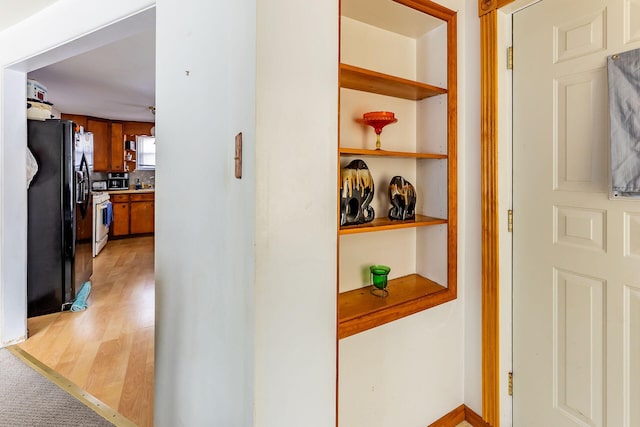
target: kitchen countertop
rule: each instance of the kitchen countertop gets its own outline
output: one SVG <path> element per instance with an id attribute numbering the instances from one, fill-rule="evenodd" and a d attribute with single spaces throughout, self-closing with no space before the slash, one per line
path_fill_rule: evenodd
<path id="1" fill-rule="evenodd" d="M 108 190 L 106 191 L 110 194 L 126 194 L 147 193 L 153 193 L 155 192 L 155 188 L 145 188 L 143 189 L 135 190 L 137 189 L 122 190 Z"/>

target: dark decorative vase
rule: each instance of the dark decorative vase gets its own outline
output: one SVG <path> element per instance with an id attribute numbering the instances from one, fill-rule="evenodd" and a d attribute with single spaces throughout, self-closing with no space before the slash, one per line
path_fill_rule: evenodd
<path id="1" fill-rule="evenodd" d="M 392 207 L 389 212 L 388 217 L 392 220 L 408 220 L 415 219 L 416 193 L 412 184 L 407 181 L 401 176 L 394 176 L 391 180 L 389 186 L 389 196 Z"/>
<path id="2" fill-rule="evenodd" d="M 350 162 L 346 167 L 341 170 L 340 207 L 341 205 L 340 226 L 360 224 L 372 221 L 375 216 L 374 210 L 370 205 L 374 195 L 374 184 L 373 179 L 366 164 L 363 160 L 357 159 Z"/>

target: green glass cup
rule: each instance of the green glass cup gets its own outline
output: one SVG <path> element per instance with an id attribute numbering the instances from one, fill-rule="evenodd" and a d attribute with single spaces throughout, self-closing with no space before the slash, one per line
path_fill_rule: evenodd
<path id="1" fill-rule="evenodd" d="M 373 295 L 381 297 L 385 297 L 390 293 L 386 289 L 388 282 L 388 275 L 390 271 L 390 267 L 382 265 L 374 265 L 369 267 L 372 287 L 371 285 L 370 291 Z"/>

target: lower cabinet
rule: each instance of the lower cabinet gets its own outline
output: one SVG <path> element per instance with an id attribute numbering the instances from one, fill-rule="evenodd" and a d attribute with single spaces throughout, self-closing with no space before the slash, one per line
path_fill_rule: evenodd
<path id="1" fill-rule="evenodd" d="M 130 223 L 130 210 L 129 195 L 111 195 L 111 199 L 113 208 L 113 217 L 111 234 L 113 237 L 122 236 L 130 235 L 129 221 Z"/>
<path id="2" fill-rule="evenodd" d="M 111 199 L 113 207 L 113 220 L 110 235 L 113 237 L 120 237 L 132 235 L 154 233 L 154 193 L 137 193 L 135 194 L 112 194 Z"/>
<path id="3" fill-rule="evenodd" d="M 130 200 L 130 234 L 154 233 L 154 193 L 146 193 L 144 194 L 132 194 Z"/>

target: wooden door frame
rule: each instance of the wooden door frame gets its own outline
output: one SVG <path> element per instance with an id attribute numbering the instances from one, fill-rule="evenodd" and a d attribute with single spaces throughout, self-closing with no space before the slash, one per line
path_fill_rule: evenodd
<path id="1" fill-rule="evenodd" d="M 499 262 L 500 258 L 499 245 L 499 236 L 498 136 L 498 10 L 515 0 L 478 0 L 478 11 L 480 19 L 481 117 L 481 200 L 482 222 L 482 417 L 490 426 L 500 427 L 500 360 L 499 355 L 500 347 Z"/>

